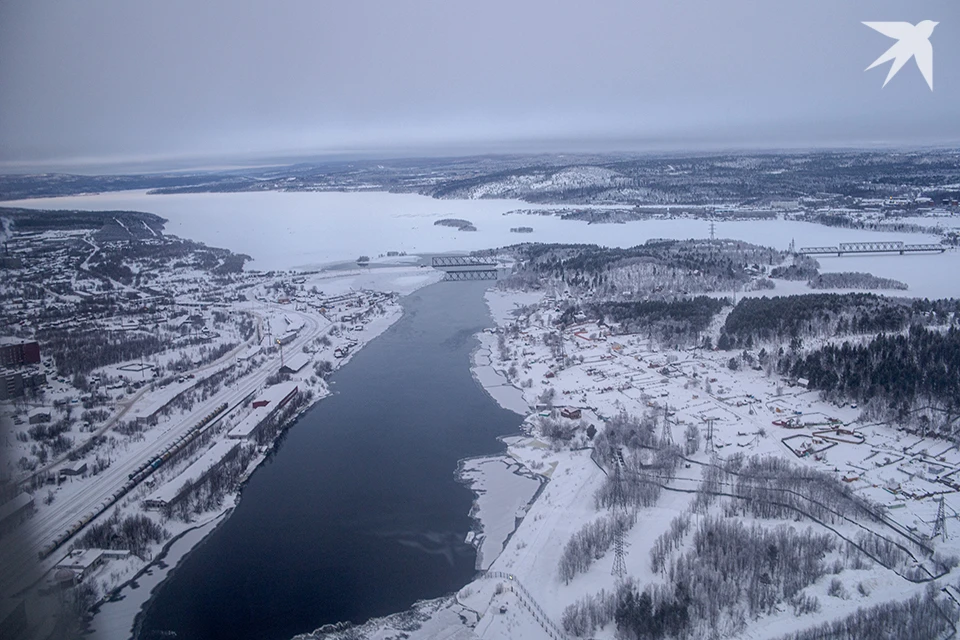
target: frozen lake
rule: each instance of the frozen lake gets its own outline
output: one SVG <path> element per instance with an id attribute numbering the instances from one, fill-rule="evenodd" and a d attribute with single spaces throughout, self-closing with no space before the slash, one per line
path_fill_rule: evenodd
<path id="1" fill-rule="evenodd" d="M 655 220 L 616 224 L 592 224 L 546 216 L 507 213 L 532 206 L 517 200 L 439 200 L 420 195 L 377 192 L 261 192 L 152 195 L 140 190 L 123 192 L 5 202 L 1 205 L 48 209 L 133 210 L 152 212 L 169 219 L 166 232 L 253 256 L 252 268 L 263 270 L 313 267 L 366 255 L 374 257 L 392 250 L 416 253 L 463 252 L 525 242 L 574 242 L 626 247 L 643 243 L 652 238 L 688 239 L 708 237 L 709 222 L 692 219 Z M 867 271 L 906 282 L 911 288 L 905 295 L 928 297 L 960 295 L 960 286 L 953 274 L 960 272 L 960 252 L 937 255 L 845 257 L 820 259 L 824 271 Z M 832 245 L 842 242 L 871 241 L 939 242 L 936 235 L 876 232 L 828 227 L 797 221 L 725 221 L 716 224 L 716 237 L 737 239 L 785 250 L 793 239 L 797 247 Z M 467 219 L 477 227 L 475 233 L 434 225 L 434 221 L 447 217 Z M 511 233 L 511 227 L 530 226 L 535 232 L 526 234 Z"/>

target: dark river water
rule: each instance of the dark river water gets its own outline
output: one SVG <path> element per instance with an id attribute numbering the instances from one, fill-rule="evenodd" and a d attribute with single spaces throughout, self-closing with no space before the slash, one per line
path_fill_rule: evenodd
<path id="1" fill-rule="evenodd" d="M 474 495 L 454 478 L 458 459 L 503 450 L 495 436 L 517 432 L 520 417 L 497 406 L 470 376 L 470 353 L 477 343 L 472 334 L 492 324 L 481 296 L 487 283 L 460 282 L 433 285 L 404 298 L 404 317 L 332 376 L 334 394 L 318 403 L 291 428 L 277 451 L 260 467 L 244 489 L 241 502 L 229 518 L 183 560 L 160 587 L 143 614 L 140 638 L 159 637 L 158 631 L 175 631 L 178 639 L 284 639 L 342 619 L 358 622 L 408 608 L 417 599 L 437 597 L 457 590 L 474 576 L 475 550 L 463 541 L 472 524 L 468 515 Z"/>

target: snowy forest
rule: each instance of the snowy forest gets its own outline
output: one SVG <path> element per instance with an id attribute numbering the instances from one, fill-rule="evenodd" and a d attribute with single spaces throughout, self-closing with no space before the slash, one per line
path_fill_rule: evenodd
<path id="1" fill-rule="evenodd" d="M 743 298 L 726 318 L 717 346 L 722 350 L 751 348 L 762 343 L 783 344 L 793 342 L 798 346 L 806 337 L 830 337 L 854 334 L 872 334 L 903 331 L 913 324 L 944 326 L 960 322 L 960 300 L 953 299 L 935 300 L 908 300 L 884 297 L 869 293 L 829 294 Z"/>
<path id="2" fill-rule="evenodd" d="M 595 245 L 529 244 L 514 245 L 501 250 L 513 256 L 517 263 L 513 273 L 501 286 L 519 289 L 562 288 L 592 300 L 616 299 L 620 300 L 671 299 L 692 294 L 748 288 L 769 288 L 771 283 L 765 278 L 758 278 L 772 265 L 781 263 L 789 254 L 774 249 L 731 240 L 690 240 L 682 241 L 653 239 L 642 245 L 624 249 L 601 247 Z"/>
<path id="3" fill-rule="evenodd" d="M 852 399 L 862 403 L 877 403 L 889 417 L 903 423 L 915 413 L 919 413 L 918 421 L 927 426 L 943 430 L 945 435 L 952 435 L 960 414 L 960 329 L 954 326 L 942 332 L 913 325 L 906 334 L 879 335 L 865 344 L 828 345 L 793 360 L 787 355 L 781 360 L 780 369 L 793 375 L 807 378 L 811 388 L 819 389 L 830 399 Z"/>
<path id="4" fill-rule="evenodd" d="M 721 309 L 729 304 L 728 300 L 699 296 L 694 298 L 666 301 L 655 300 L 630 302 L 606 301 L 568 308 L 561 316 L 560 322 L 565 325 L 571 324 L 580 312 L 588 319 L 620 324 L 618 332 L 645 334 L 663 344 L 688 346 L 699 342 L 701 332 L 705 330 L 713 318 Z"/>

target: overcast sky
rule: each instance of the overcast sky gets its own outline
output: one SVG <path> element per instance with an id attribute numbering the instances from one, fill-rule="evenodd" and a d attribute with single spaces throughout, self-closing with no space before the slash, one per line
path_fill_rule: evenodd
<path id="1" fill-rule="evenodd" d="M 539 150 L 578 150 L 956 143 L 960 138 L 960 5 L 954 0 L 602 0 L 591 1 L 453 0 L 236 1 L 0 0 L 0 170 L 146 161 L 197 162 L 288 154 L 473 152 Z M 888 66 L 863 71 L 895 41 L 862 25 L 861 21 L 922 21 L 941 21 L 933 34 L 935 91 L 929 91 L 913 60 L 883 89 Z"/>

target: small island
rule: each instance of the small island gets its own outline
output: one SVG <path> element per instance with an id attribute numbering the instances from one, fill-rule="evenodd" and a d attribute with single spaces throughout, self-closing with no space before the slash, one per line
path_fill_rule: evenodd
<path id="1" fill-rule="evenodd" d="M 444 218 L 434 222 L 434 226 L 444 226 L 457 228 L 461 231 L 476 231 L 477 229 L 472 223 L 466 220 L 454 218 Z"/>

